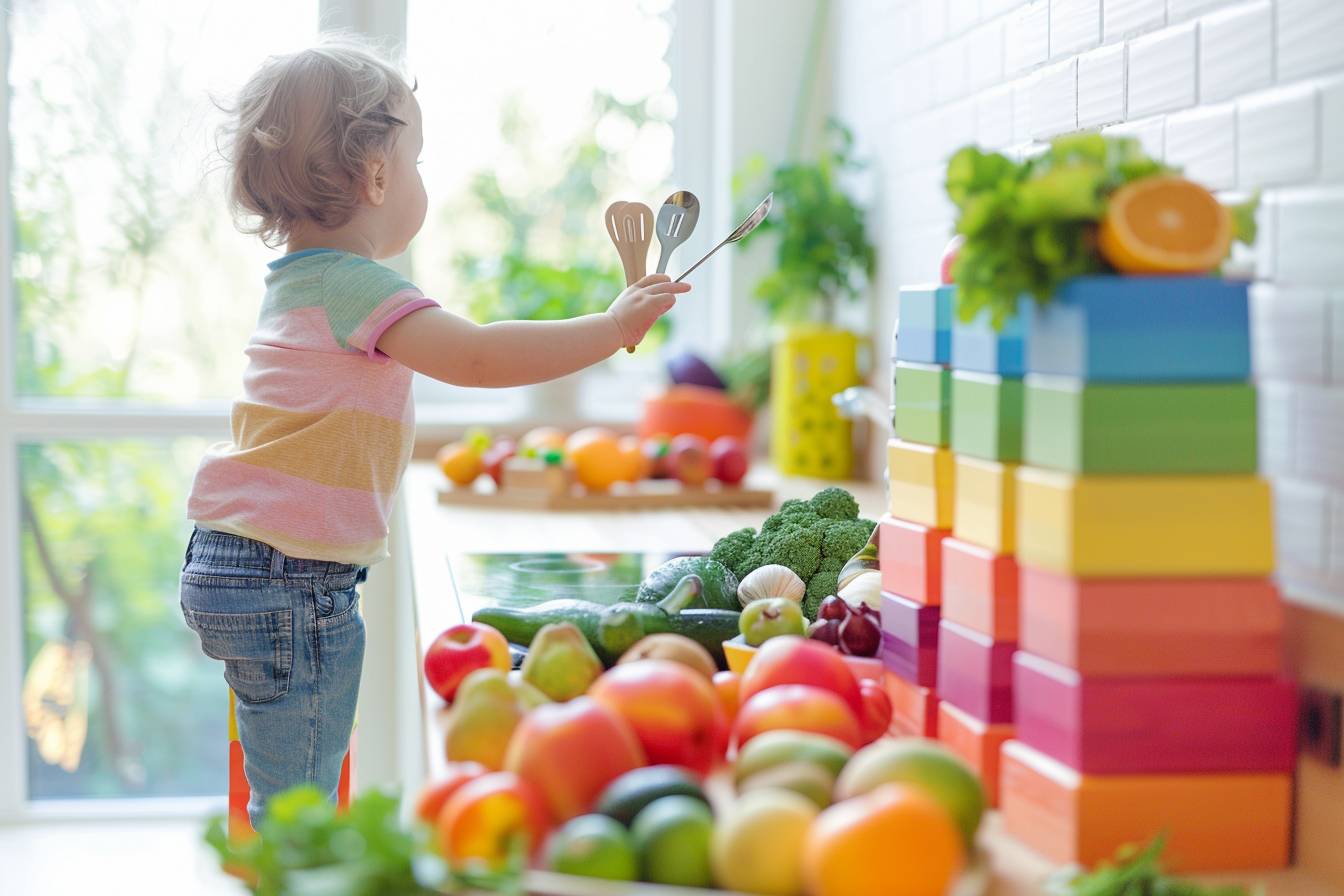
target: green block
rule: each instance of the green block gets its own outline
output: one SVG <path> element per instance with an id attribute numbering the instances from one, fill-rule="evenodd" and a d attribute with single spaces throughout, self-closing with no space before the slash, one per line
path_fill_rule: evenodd
<path id="1" fill-rule="evenodd" d="M 1016 463 L 1021 460 L 1024 395 L 1023 380 L 994 374 L 955 370 L 952 377 L 952 408 L 951 445 L 954 452 L 988 460 Z"/>
<path id="2" fill-rule="evenodd" d="M 1071 377 L 1029 375 L 1026 379 L 1024 447 L 1024 461 L 1029 464 L 1077 473 L 1120 474 L 1188 474 L 1253 473 L 1257 467 L 1256 395 L 1252 386 L 1246 383 L 1136 384 L 1094 383 Z"/>
<path id="3" fill-rule="evenodd" d="M 950 371 L 944 365 L 899 361 L 895 363 L 894 425 L 895 433 L 900 439 L 938 446 L 947 446 L 949 439 Z"/>

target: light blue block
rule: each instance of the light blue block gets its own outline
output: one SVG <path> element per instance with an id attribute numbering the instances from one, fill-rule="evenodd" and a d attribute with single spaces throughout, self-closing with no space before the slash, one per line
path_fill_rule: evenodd
<path id="1" fill-rule="evenodd" d="M 1243 381 L 1250 377 L 1250 355 L 1247 283 L 1204 277 L 1087 276 L 1065 283 L 1046 307 L 1029 301 L 1023 308 L 1027 339 L 1027 372 L 1066 375 L 1101 382 Z"/>
<path id="2" fill-rule="evenodd" d="M 1019 303 L 1019 313 L 1008 317 L 1000 330 L 996 331 L 991 324 L 991 315 L 987 309 L 982 311 L 968 324 L 958 317 L 954 320 L 952 332 L 952 368 L 983 373 L 992 373 L 1011 378 L 1021 378 L 1026 370 L 1026 328 L 1023 316 L 1023 306 L 1031 300 L 1024 297 Z"/>
<path id="3" fill-rule="evenodd" d="M 904 287 L 900 290 L 899 327 L 893 360 L 935 364 L 950 363 L 951 343 L 952 310 L 955 288 L 949 285 Z"/>

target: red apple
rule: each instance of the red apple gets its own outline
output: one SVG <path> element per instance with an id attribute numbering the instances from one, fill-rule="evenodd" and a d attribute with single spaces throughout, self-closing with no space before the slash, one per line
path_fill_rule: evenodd
<path id="1" fill-rule="evenodd" d="M 616 666 L 602 675 L 589 690 L 590 697 L 625 718 L 642 745 L 650 764 L 678 765 L 704 775 L 721 761 L 727 745 L 728 724 L 714 686 L 701 674 L 680 663 L 657 659 L 646 659 Z"/>
<path id="2" fill-rule="evenodd" d="M 743 443 L 734 437 L 724 436 L 715 440 L 710 447 L 710 454 L 714 477 L 727 485 L 736 485 L 744 479 L 749 467 L 748 455 Z"/>
<path id="3" fill-rule="evenodd" d="M 762 690 L 741 704 L 733 730 L 733 740 L 739 750 L 752 738 L 767 731 L 783 729 L 805 731 L 830 736 L 857 749 L 865 743 L 857 716 L 845 701 L 832 692 L 808 685 L 786 684 Z"/>
<path id="4" fill-rule="evenodd" d="M 718 696 L 726 717 L 730 724 L 735 720 L 739 706 L 740 675 L 731 671 L 720 671 L 713 674 L 712 683 Z"/>
<path id="5" fill-rule="evenodd" d="M 860 688 L 863 699 L 864 709 L 860 719 L 861 735 L 865 743 L 871 743 L 887 733 L 891 724 L 894 710 L 890 697 L 882 684 L 875 680 L 864 679 L 860 681 Z"/>
<path id="6" fill-rule="evenodd" d="M 511 669 L 511 661 L 507 641 L 495 628 L 475 623 L 462 623 L 451 627 L 439 635 L 426 651 L 424 662 L 425 676 L 432 689 L 446 701 L 451 702 L 462 680 L 470 673 L 480 668 L 493 667 L 505 672 Z"/>
<path id="7" fill-rule="evenodd" d="M 673 439 L 669 446 L 668 464 L 673 476 L 686 485 L 694 487 L 702 485 L 709 479 L 712 473 L 712 462 L 709 455 L 709 445 L 703 437 L 691 434 L 682 434 Z"/>
<path id="8" fill-rule="evenodd" d="M 554 820 L 562 822 L 588 811 L 606 786 L 621 774 L 646 765 L 645 753 L 633 730 L 621 716 L 589 697 L 582 696 L 564 703 L 546 704 L 532 710 L 515 729 L 505 757 L 505 767 L 536 787 Z"/>
<path id="9" fill-rule="evenodd" d="M 755 694 L 777 685 L 790 684 L 810 685 L 834 693 L 847 704 L 856 718 L 863 715 L 863 700 L 856 677 L 837 650 L 818 641 L 799 636 L 786 635 L 769 639 L 759 649 L 744 673 L 741 685 L 741 700 L 744 705 Z"/>
<path id="10" fill-rule="evenodd" d="M 515 443 L 507 439 L 502 439 L 495 442 L 482 456 L 482 462 L 485 473 L 491 477 L 497 486 L 502 485 L 502 478 L 503 468 L 506 461 L 517 455 L 517 448 Z"/>
<path id="11" fill-rule="evenodd" d="M 953 236 L 944 249 L 940 265 L 940 279 L 942 284 L 950 284 L 955 283 L 952 270 L 965 239 L 963 235 L 958 234 Z"/>
<path id="12" fill-rule="evenodd" d="M 416 804 L 416 816 L 422 821 L 431 825 L 435 823 L 448 799 L 465 784 L 487 774 L 488 770 L 477 762 L 459 762 L 450 764 L 447 776 L 426 787 L 422 792 Z"/>
<path id="13" fill-rule="evenodd" d="M 511 772 L 492 772 L 464 784 L 448 799 L 437 821 L 436 832 L 440 850 L 453 866 L 479 865 L 498 870 L 510 859 L 515 844 L 520 840 L 526 843 L 528 854 L 535 853 L 542 843 L 550 824 L 541 797 L 531 784 Z"/>

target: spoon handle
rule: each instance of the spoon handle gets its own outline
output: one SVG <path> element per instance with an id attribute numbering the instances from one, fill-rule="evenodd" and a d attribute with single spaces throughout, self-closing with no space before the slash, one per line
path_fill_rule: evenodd
<path id="1" fill-rule="evenodd" d="M 724 240 L 709 251 L 673 281 L 675 282 L 681 282 L 695 270 L 716 253 L 720 249 L 727 244 L 728 240 Z"/>
<path id="2" fill-rule="evenodd" d="M 669 243 L 661 243 L 661 250 L 655 273 L 661 274 L 666 273 L 667 268 L 673 248 Z"/>

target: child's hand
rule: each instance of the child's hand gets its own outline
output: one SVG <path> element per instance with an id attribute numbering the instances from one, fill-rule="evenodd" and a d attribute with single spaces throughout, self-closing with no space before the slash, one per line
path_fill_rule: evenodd
<path id="1" fill-rule="evenodd" d="M 667 274 L 650 274 L 624 290 L 611 305 L 607 312 L 616 321 L 625 345 L 630 348 L 639 344 L 656 321 L 676 304 L 675 296 L 690 291 L 690 283 L 673 283 Z"/>

